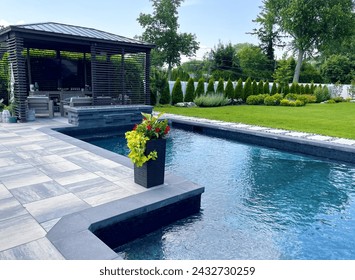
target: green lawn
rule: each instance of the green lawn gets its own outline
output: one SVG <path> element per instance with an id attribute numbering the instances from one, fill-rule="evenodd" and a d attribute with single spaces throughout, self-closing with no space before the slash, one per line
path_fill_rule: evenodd
<path id="1" fill-rule="evenodd" d="M 345 138 L 355 139 L 355 103 L 348 103 L 347 102 L 334 104 L 308 104 L 302 107 L 266 106 L 254 106 L 250 105 L 230 106 L 211 108 L 181 108 L 169 106 L 165 107 L 155 107 L 154 110 L 157 111 L 194 117 L 200 117 L 210 119 L 249 124 L 298 131 Z"/>

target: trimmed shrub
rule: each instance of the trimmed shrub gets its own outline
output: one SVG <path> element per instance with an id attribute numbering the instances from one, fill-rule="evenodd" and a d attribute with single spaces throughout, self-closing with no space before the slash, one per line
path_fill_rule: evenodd
<path id="1" fill-rule="evenodd" d="M 233 99 L 234 97 L 234 90 L 232 81 L 229 79 L 226 85 L 225 92 L 224 96 L 230 99 Z"/>
<path id="2" fill-rule="evenodd" d="M 257 80 L 253 80 L 252 85 L 252 95 L 258 95 L 259 94 L 258 89 L 258 85 L 256 81 Z"/>
<path id="3" fill-rule="evenodd" d="M 283 94 L 286 95 L 289 93 L 290 93 L 290 88 L 288 83 L 287 82 L 284 86 L 283 90 Z"/>
<path id="4" fill-rule="evenodd" d="M 270 106 L 275 106 L 280 104 L 280 103 L 283 98 L 281 94 L 275 94 L 271 96 L 267 96 L 264 100 L 264 104 Z"/>
<path id="5" fill-rule="evenodd" d="M 171 100 L 170 90 L 168 80 L 169 79 L 165 78 L 162 91 L 160 96 L 159 103 L 160 104 L 164 105 L 165 104 L 170 104 Z"/>
<path id="6" fill-rule="evenodd" d="M 304 88 L 304 94 L 311 94 L 311 90 L 309 85 L 307 83 Z"/>
<path id="7" fill-rule="evenodd" d="M 194 81 L 191 77 L 188 81 L 186 88 L 186 92 L 184 98 L 184 102 L 193 102 L 193 101 L 195 98 L 194 94 L 195 95 Z"/>
<path id="8" fill-rule="evenodd" d="M 176 78 L 178 79 L 176 80 L 174 86 L 172 90 L 172 104 L 175 105 L 176 103 L 183 102 L 183 95 L 181 83 L 180 78 Z"/>
<path id="9" fill-rule="evenodd" d="M 290 93 L 297 93 L 296 87 L 296 83 L 294 81 L 291 85 L 289 92 Z"/>
<path id="10" fill-rule="evenodd" d="M 345 101 L 343 97 L 339 96 L 333 98 L 330 100 L 333 100 L 337 103 L 344 102 Z"/>
<path id="11" fill-rule="evenodd" d="M 264 84 L 262 80 L 260 80 L 258 84 L 258 93 L 260 94 L 264 94 Z"/>
<path id="12" fill-rule="evenodd" d="M 218 82 L 217 87 L 216 93 L 223 94 L 224 94 L 224 79 L 222 78 L 220 78 Z"/>
<path id="13" fill-rule="evenodd" d="M 215 93 L 214 86 L 214 80 L 212 77 L 209 81 L 208 85 L 207 86 L 207 90 L 206 94 L 211 94 Z"/>
<path id="14" fill-rule="evenodd" d="M 326 104 L 336 104 L 336 101 L 332 99 L 328 100 L 327 99 Z"/>
<path id="15" fill-rule="evenodd" d="M 316 96 L 316 102 L 318 103 L 323 102 L 330 99 L 330 97 L 331 97 L 328 89 L 325 85 L 322 89 L 322 87 L 316 87 L 314 91 L 314 95 Z"/>
<path id="16" fill-rule="evenodd" d="M 202 107 L 213 107 L 224 106 L 229 104 L 229 102 L 228 98 L 226 98 L 223 96 L 225 95 L 213 93 L 215 94 L 209 94 L 195 98 L 194 102 L 197 106 Z"/>
<path id="17" fill-rule="evenodd" d="M 202 78 L 200 78 L 197 85 L 195 93 L 196 98 L 197 97 L 201 96 L 205 94 L 204 87 L 204 79 Z"/>
<path id="18" fill-rule="evenodd" d="M 250 76 L 246 81 L 244 85 L 243 94 L 243 98 L 242 96 L 243 101 L 246 101 L 247 97 L 251 95 L 252 95 L 252 82 Z"/>
<path id="19" fill-rule="evenodd" d="M 273 82 L 271 90 L 271 93 L 269 94 L 273 95 L 277 93 L 277 87 L 276 82 Z"/>
<path id="20" fill-rule="evenodd" d="M 264 84 L 264 88 L 263 93 L 266 94 L 270 94 L 269 82 L 267 80 Z"/>
<path id="21" fill-rule="evenodd" d="M 258 95 L 252 95 L 247 98 L 246 103 L 246 104 L 251 105 L 260 105 L 264 104 L 264 99 L 270 95 L 266 94 L 260 94 Z"/>
<path id="22" fill-rule="evenodd" d="M 243 82 L 241 78 L 238 81 L 236 86 L 234 90 L 234 98 L 237 99 L 243 99 Z"/>

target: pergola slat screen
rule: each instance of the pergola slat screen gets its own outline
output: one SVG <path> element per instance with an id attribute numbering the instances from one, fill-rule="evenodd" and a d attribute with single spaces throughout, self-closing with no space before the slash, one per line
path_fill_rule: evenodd
<path id="1" fill-rule="evenodd" d="M 111 96 L 116 103 L 125 104 L 145 104 L 146 98 L 145 80 L 146 74 L 145 69 L 146 57 L 146 53 L 141 52 L 135 53 L 126 53 L 123 47 L 118 48 L 114 46 L 97 45 L 93 45 L 91 51 L 92 79 L 93 83 L 92 86 L 94 94 L 94 101 L 97 96 Z"/>
<path id="2" fill-rule="evenodd" d="M 12 63 L 13 74 L 15 79 L 14 90 L 14 95 L 16 107 L 16 116 L 21 120 L 26 120 L 26 105 L 27 91 L 26 78 L 25 63 L 25 59 L 22 54 L 23 46 L 23 42 L 24 44 L 23 38 L 19 37 L 13 37 L 7 40 L 7 47 L 9 55 L 10 68 Z"/>

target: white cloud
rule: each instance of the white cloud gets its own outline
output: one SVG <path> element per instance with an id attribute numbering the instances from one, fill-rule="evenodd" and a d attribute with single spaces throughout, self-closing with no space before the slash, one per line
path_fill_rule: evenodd
<path id="1" fill-rule="evenodd" d="M 8 26 L 14 24 L 18 25 L 19 24 L 24 24 L 25 22 L 24 20 L 16 21 L 18 22 L 14 23 L 8 21 L 4 19 L 0 19 L 0 26 Z"/>

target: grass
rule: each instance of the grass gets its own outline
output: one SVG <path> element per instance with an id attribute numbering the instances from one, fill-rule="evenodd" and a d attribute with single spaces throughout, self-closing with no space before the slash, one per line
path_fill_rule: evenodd
<path id="1" fill-rule="evenodd" d="M 355 103 L 350 103 L 345 102 L 334 104 L 308 104 L 303 107 L 264 106 L 243 105 L 237 106 L 230 106 L 210 108 L 181 108 L 169 106 L 155 107 L 154 110 L 157 111 L 187 116 L 204 118 L 223 121 L 248 124 L 304 132 L 313 133 L 317 134 L 344 138 L 355 139 Z"/>

